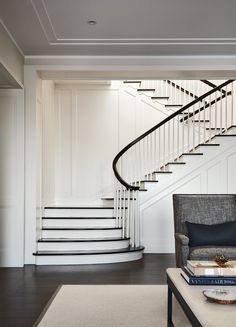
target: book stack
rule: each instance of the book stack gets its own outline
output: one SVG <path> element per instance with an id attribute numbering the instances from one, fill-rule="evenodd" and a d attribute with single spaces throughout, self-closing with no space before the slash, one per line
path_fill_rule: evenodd
<path id="1" fill-rule="evenodd" d="M 183 267 L 181 271 L 181 275 L 189 285 L 236 285 L 236 261 L 230 261 L 223 267 L 219 267 L 215 261 L 206 261 L 188 260 L 187 265 Z"/>

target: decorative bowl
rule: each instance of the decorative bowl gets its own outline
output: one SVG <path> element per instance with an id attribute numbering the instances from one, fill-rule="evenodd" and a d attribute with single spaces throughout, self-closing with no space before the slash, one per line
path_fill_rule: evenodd
<path id="1" fill-rule="evenodd" d="M 236 290 L 232 290 L 216 289 L 205 289 L 207 290 L 203 290 L 203 294 L 207 299 L 208 301 L 213 302 L 220 304 L 231 304 L 236 303 Z"/>
<path id="2" fill-rule="evenodd" d="M 229 257 L 228 257 L 224 255 L 217 255 L 214 257 L 214 261 L 218 264 L 218 266 L 222 267 L 226 267 L 227 264 L 229 260 Z"/>

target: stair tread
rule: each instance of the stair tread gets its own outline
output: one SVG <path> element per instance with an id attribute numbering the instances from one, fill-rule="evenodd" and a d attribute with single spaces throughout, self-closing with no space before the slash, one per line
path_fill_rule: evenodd
<path id="1" fill-rule="evenodd" d="M 139 91 L 150 91 L 154 92 L 156 90 L 153 88 L 140 88 L 136 90 Z"/>
<path id="2" fill-rule="evenodd" d="M 140 247 L 129 247 L 121 249 L 105 250 L 81 250 L 63 251 L 36 251 L 33 255 L 76 255 L 82 255 L 109 254 L 121 253 L 132 252 L 141 251 L 145 248 L 142 246 L 138 246 Z"/>
<path id="3" fill-rule="evenodd" d="M 161 173 L 162 175 L 162 173 L 167 174 L 171 174 L 174 172 L 170 171 L 155 171 L 152 173 L 159 173 L 157 174 Z"/>
<path id="4" fill-rule="evenodd" d="M 169 107 L 181 107 L 184 105 L 180 104 L 167 104 L 164 106 Z"/>
<path id="5" fill-rule="evenodd" d="M 219 135 L 215 135 L 215 137 L 235 137 L 236 135 L 236 134 L 223 134 Z"/>
<path id="6" fill-rule="evenodd" d="M 75 220 L 80 219 L 82 220 L 85 219 L 83 220 L 88 219 L 99 219 L 97 220 L 102 219 L 116 219 L 116 217 L 42 217 L 42 219 L 71 219 Z"/>
<path id="7" fill-rule="evenodd" d="M 155 97 L 151 97 L 151 99 L 167 99 L 167 100 L 170 98 L 168 97 L 162 96 L 164 97 L 160 96 L 153 96 Z"/>
<path id="8" fill-rule="evenodd" d="M 44 209 L 114 209 L 114 207 L 108 206 L 45 206 Z"/>
<path id="9" fill-rule="evenodd" d="M 207 123 L 211 121 L 206 119 L 206 120 L 201 119 L 199 120 L 195 119 L 197 120 L 192 120 L 192 122 L 207 122 Z"/>
<path id="10" fill-rule="evenodd" d="M 190 152 L 188 153 L 184 153 L 180 156 L 189 155 L 203 155 L 203 153 L 198 152 L 200 153 L 194 152 Z"/>
<path id="11" fill-rule="evenodd" d="M 129 240 L 130 238 L 112 237 L 108 237 L 110 238 L 43 238 L 38 240 L 39 243 L 56 242 L 93 242 L 101 242 L 118 241 Z"/>
<path id="12" fill-rule="evenodd" d="M 139 81 L 133 80 L 135 81 L 131 80 L 126 80 L 128 81 L 123 81 L 124 84 L 129 83 L 139 83 L 139 84 L 143 81 Z"/>
<path id="13" fill-rule="evenodd" d="M 173 164 L 187 164 L 184 162 L 170 162 L 166 165 Z"/>
<path id="14" fill-rule="evenodd" d="M 212 128 L 207 127 L 204 129 L 209 130 L 220 130 L 224 131 L 224 129 L 222 128 L 217 127 L 217 128 L 212 127 Z"/>
<path id="15" fill-rule="evenodd" d="M 144 183 L 149 182 L 159 182 L 156 180 L 142 180 L 139 182 L 146 182 Z"/>
<path id="16" fill-rule="evenodd" d="M 75 227 L 60 226 L 56 227 L 42 227 L 42 230 L 118 230 L 123 229 L 120 227 L 102 227 L 98 226 L 94 227 Z"/>
<path id="17" fill-rule="evenodd" d="M 220 146 L 220 144 L 214 143 L 203 143 L 205 144 L 200 144 L 196 147 L 203 146 Z"/>

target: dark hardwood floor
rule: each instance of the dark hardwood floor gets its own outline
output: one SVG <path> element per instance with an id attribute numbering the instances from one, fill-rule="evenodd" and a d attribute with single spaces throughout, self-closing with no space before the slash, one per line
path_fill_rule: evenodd
<path id="1" fill-rule="evenodd" d="M 63 266 L 26 266 L 23 268 L 0 268 L 0 327 L 32 327 L 41 312 L 59 285 L 64 284 L 166 284 L 166 279 L 165 272 L 166 268 L 175 266 L 175 259 L 173 254 L 145 254 L 143 259 L 138 261 L 126 263 L 97 265 Z"/>

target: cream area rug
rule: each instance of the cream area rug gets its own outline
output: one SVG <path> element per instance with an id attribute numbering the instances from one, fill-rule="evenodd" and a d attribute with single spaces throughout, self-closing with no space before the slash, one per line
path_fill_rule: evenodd
<path id="1" fill-rule="evenodd" d="M 167 327 L 167 286 L 163 285 L 63 285 L 58 290 L 41 315 L 35 325 L 41 327 L 135 327 Z M 173 302 L 173 321 L 176 327 L 190 327 L 190 324 L 175 299 Z"/>

